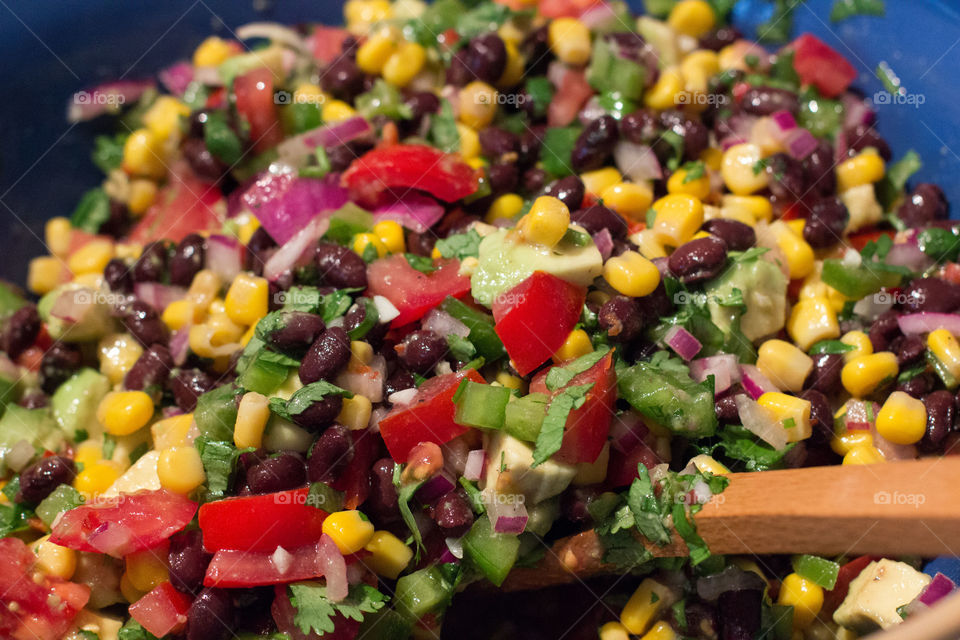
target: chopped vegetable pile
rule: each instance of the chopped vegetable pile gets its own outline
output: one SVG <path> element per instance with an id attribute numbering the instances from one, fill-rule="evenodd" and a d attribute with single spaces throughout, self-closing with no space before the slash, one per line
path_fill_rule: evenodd
<path id="1" fill-rule="evenodd" d="M 514 567 L 536 567 L 556 540 L 593 528 L 604 548 L 603 569 L 621 577 L 597 607 L 571 609 L 601 639 L 850 637 L 895 625 L 956 589 L 952 579 L 915 559 L 868 557 L 727 557 L 714 555 L 696 530 L 696 514 L 729 484 L 731 473 L 834 464 L 880 464 L 957 452 L 960 369 L 960 232 L 937 185 L 910 182 L 922 162 L 912 150 L 897 158 L 874 127 L 872 106 L 851 88 L 858 68 L 810 33 L 771 50 L 742 38 L 729 21 L 733 0 L 649 0 L 638 18 L 617 0 L 347 0 L 344 27 L 257 23 L 238 28 L 235 41 L 212 36 L 153 81 L 125 81 L 99 86 L 69 112 L 74 122 L 116 115 L 116 134 L 98 137 L 92 159 L 106 174 L 70 215 L 46 223 L 50 254 L 31 261 L 27 293 L 0 282 L 0 636 L 17 640 L 186 640 L 439 637 L 446 615 L 476 582 L 509 588 Z M 843 0 L 833 17 L 883 13 L 883 2 Z M 790 3 L 778 2 L 766 36 L 787 35 Z M 656 559 L 647 547 L 681 541 L 687 557 Z"/>

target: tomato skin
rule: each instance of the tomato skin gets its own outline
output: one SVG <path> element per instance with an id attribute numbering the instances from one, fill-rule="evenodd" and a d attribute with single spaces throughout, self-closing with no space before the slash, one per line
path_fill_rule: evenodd
<path id="1" fill-rule="evenodd" d="M 614 407 L 617 395 L 616 378 L 613 366 L 613 352 L 611 351 L 587 371 L 575 376 L 567 386 L 590 384 L 594 385 L 587 394 L 584 404 L 579 408 L 571 411 L 566 422 L 561 449 L 551 457 L 565 463 L 595 462 L 607 440 L 612 419 L 615 413 Z M 549 368 L 535 375 L 530 385 L 530 392 L 550 393 L 545 382 Z M 562 390 L 558 389 L 554 395 Z"/>
<path id="2" fill-rule="evenodd" d="M 807 33 L 798 37 L 787 47 L 794 51 L 793 67 L 798 74 L 802 84 L 815 86 L 823 95 L 829 98 L 837 97 L 845 91 L 857 76 L 856 70 L 843 55 L 812 34 Z"/>
<path id="3" fill-rule="evenodd" d="M 309 488 L 303 488 L 268 494 L 228 498 L 204 504 L 199 508 L 199 523 L 205 549 L 211 553 L 223 550 L 252 551 L 272 553 L 279 546 L 291 549 L 315 542 L 322 534 L 322 524 L 328 513 L 307 503 Z"/>
<path id="4" fill-rule="evenodd" d="M 379 449 L 378 436 L 369 429 L 352 432 L 353 442 L 353 458 L 338 478 L 331 485 L 335 490 L 344 492 L 344 509 L 356 509 L 366 500 L 370 493 L 370 477 L 373 464 L 378 457 Z"/>
<path id="5" fill-rule="evenodd" d="M 410 450 L 421 442 L 433 442 L 437 444 L 443 444 L 469 431 L 467 427 L 458 424 L 454 421 L 455 405 L 452 399 L 461 381 L 465 378 L 478 383 L 486 383 L 483 378 L 474 368 L 470 370 L 446 374 L 429 379 L 419 388 L 416 396 L 409 405 L 395 407 L 379 423 L 380 432 L 391 456 L 397 462 L 406 462 Z"/>
<path id="6" fill-rule="evenodd" d="M 319 543 L 315 542 L 298 548 L 286 549 L 292 556 L 288 570 L 282 573 L 273 560 L 276 547 L 268 552 L 256 551 L 245 551 L 226 549 L 216 552 L 207 569 L 204 579 L 204 585 L 208 587 L 231 588 L 244 588 L 282 584 L 322 577 L 324 572 Z M 361 552 L 344 557 L 345 562 L 349 565 L 362 559 L 369 552 Z"/>
<path id="7" fill-rule="evenodd" d="M 823 610 L 829 614 L 836 610 L 847 596 L 849 589 L 850 582 L 854 579 L 872 562 L 881 558 L 878 556 L 873 556 L 865 555 L 854 559 L 841 566 L 838 573 L 837 581 L 833 589 L 825 592 L 824 599 Z"/>
<path id="8" fill-rule="evenodd" d="M 163 582 L 130 606 L 129 613 L 141 626 L 156 637 L 161 638 L 170 633 L 178 633 L 185 628 L 187 621 L 187 616 L 192 600 L 186 595 L 176 590 L 170 582 Z"/>
<path id="9" fill-rule="evenodd" d="M 626 453 L 611 446 L 607 477 L 604 486 L 609 489 L 614 489 L 630 485 L 637 476 L 638 464 L 642 462 L 649 470 L 662 462 L 660 458 L 646 442 L 640 442 Z"/>
<path id="10" fill-rule="evenodd" d="M 435 262 L 437 270 L 430 274 L 425 274 L 413 268 L 403 255 L 396 254 L 372 262 L 367 269 L 368 295 L 381 295 L 388 299 L 401 313 L 392 323 L 392 327 L 400 327 L 420 319 L 429 311 L 440 304 L 448 295 L 458 298 L 470 291 L 470 278 L 459 274 L 460 262 L 455 259 L 442 259 Z"/>
<path id="11" fill-rule="evenodd" d="M 375 148 L 354 161 L 342 175 L 341 183 L 353 193 L 357 199 L 367 204 L 376 203 L 380 195 L 388 189 L 416 189 L 425 191 L 442 200 L 452 202 L 473 194 L 477 190 L 479 173 L 457 156 L 426 145 L 399 144 L 387 147 Z"/>
<path id="12" fill-rule="evenodd" d="M 169 183 L 161 189 L 155 201 L 127 237 L 128 241 L 144 245 L 154 240 L 165 239 L 178 242 L 191 233 L 221 229 L 222 224 L 221 213 L 225 211 L 225 203 L 220 189 L 216 186 L 200 180 L 185 171 L 175 171 L 171 173 Z"/>
<path id="13" fill-rule="evenodd" d="M 847 243 L 852 247 L 858 251 L 862 251 L 865 246 L 871 242 L 877 241 L 881 236 L 886 235 L 892 239 L 895 234 L 894 230 L 885 230 L 867 229 L 851 235 L 847 237 Z"/>
<path id="14" fill-rule="evenodd" d="M 114 501 L 92 505 L 83 505 L 62 513 L 53 527 L 50 540 L 55 543 L 75 550 L 102 553 L 120 558 L 134 552 L 154 548 L 185 527 L 193 518 L 198 504 L 183 496 L 165 489 L 156 491 L 143 491 L 125 495 Z"/>
<path id="15" fill-rule="evenodd" d="M 586 291 L 582 288 L 545 272 L 538 271 L 494 300 L 492 309 L 495 321 L 495 331 L 501 339 L 517 371 L 522 375 L 528 374 L 549 359 L 562 345 L 579 320 L 585 300 Z"/>
<path id="16" fill-rule="evenodd" d="M 274 97 L 274 74 L 269 68 L 263 67 L 248 72 L 236 78 L 233 85 L 237 112 L 250 124 L 249 139 L 255 151 L 259 153 L 274 147 L 284 139 L 283 129 L 279 120 L 279 112 Z"/>
<path id="17" fill-rule="evenodd" d="M 567 70 L 553 99 L 548 107 L 548 126 L 569 126 L 577 117 L 582 107 L 593 94 L 593 88 L 587 83 L 585 72 L 578 70 Z"/>
<path id="18" fill-rule="evenodd" d="M 321 25 L 317 25 L 308 40 L 308 44 L 312 45 L 312 53 L 314 58 L 319 61 L 328 64 L 338 58 L 342 52 L 343 43 L 349 35 L 345 29 Z"/>

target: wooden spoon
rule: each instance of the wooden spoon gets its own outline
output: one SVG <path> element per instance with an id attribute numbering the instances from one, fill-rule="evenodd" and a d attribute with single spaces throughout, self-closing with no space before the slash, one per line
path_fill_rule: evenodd
<path id="1" fill-rule="evenodd" d="M 714 554 L 790 554 L 805 553 L 828 556 L 873 554 L 889 556 L 912 555 L 925 557 L 960 554 L 960 457 L 947 457 L 859 466 L 836 466 L 731 474 L 728 488 L 705 505 L 695 517 L 697 530 Z M 557 541 L 536 568 L 514 569 L 502 588 L 509 590 L 541 588 L 616 570 L 602 561 L 603 549 L 597 534 L 591 530 Z M 671 543 L 662 547 L 651 543 L 646 546 L 657 557 L 687 556 L 687 546 L 675 534 Z"/>

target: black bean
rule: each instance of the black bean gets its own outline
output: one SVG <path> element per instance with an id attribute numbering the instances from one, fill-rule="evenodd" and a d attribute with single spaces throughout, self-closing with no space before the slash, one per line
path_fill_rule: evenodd
<path id="1" fill-rule="evenodd" d="M 399 366 L 386 380 L 384 393 L 387 396 L 399 391 L 416 387 L 415 379 L 412 373 L 408 370 Z"/>
<path id="2" fill-rule="evenodd" d="M 467 82 L 479 80 L 488 84 L 495 84 L 503 74 L 507 60 L 507 52 L 503 40 L 495 33 L 491 32 L 471 39 L 464 51 L 463 61 L 469 74 Z"/>
<path id="3" fill-rule="evenodd" d="M 769 188 L 772 194 L 778 198 L 788 201 L 795 201 L 801 198 L 805 192 L 805 178 L 803 168 L 799 161 L 784 153 L 778 153 L 766 158 L 766 171 L 769 177 Z"/>
<path id="4" fill-rule="evenodd" d="M 671 130 L 682 137 L 684 141 L 684 157 L 689 160 L 697 160 L 709 144 L 709 132 L 705 125 L 698 120 L 690 118 L 679 111 L 669 110 L 660 113 L 660 121 L 663 128 Z"/>
<path id="5" fill-rule="evenodd" d="M 27 409 L 36 409 L 43 408 L 49 405 L 50 398 L 43 392 L 37 389 L 25 391 L 24 393 L 17 402 L 17 405 Z"/>
<path id="6" fill-rule="evenodd" d="M 306 468 L 302 457 L 295 453 L 282 453 L 276 456 L 268 458 L 248 469 L 246 475 L 246 483 L 251 493 L 256 494 L 272 493 L 297 488 L 306 484 L 307 480 Z"/>
<path id="7" fill-rule="evenodd" d="M 316 262 L 322 283 L 338 288 L 366 288 L 367 284 L 366 265 L 361 257 L 348 248 L 331 243 L 319 243 L 316 254 Z"/>
<path id="8" fill-rule="evenodd" d="M 886 351 L 893 339 L 900 335 L 899 323 L 896 321 L 899 314 L 895 311 L 887 311 L 876 318 L 870 327 L 868 333 L 874 352 Z"/>
<path id="9" fill-rule="evenodd" d="M 846 207 L 838 197 L 826 197 L 816 201 L 810 209 L 810 214 L 803 228 L 803 238 L 815 249 L 823 249 L 835 245 L 842 237 L 849 218 L 849 214 Z"/>
<path id="10" fill-rule="evenodd" d="M 487 179 L 491 190 L 494 195 L 514 192 L 519 182 L 519 172 L 516 164 L 512 162 L 494 162 L 486 168 Z"/>
<path id="11" fill-rule="evenodd" d="M 575 210 L 571 212 L 571 222 L 578 224 L 586 229 L 590 234 L 595 234 L 607 228 L 613 238 L 622 238 L 626 236 L 627 230 L 627 224 L 623 217 L 602 204 L 598 204 L 589 207 Z"/>
<path id="12" fill-rule="evenodd" d="M 168 379 L 168 386 L 174 397 L 175 402 L 180 409 L 186 412 L 191 412 L 195 409 L 198 397 L 212 389 L 215 385 L 214 379 L 200 369 L 182 369 Z"/>
<path id="13" fill-rule="evenodd" d="M 211 153 L 203 139 L 190 137 L 184 141 L 181 148 L 183 155 L 190 167 L 197 176 L 208 181 L 215 182 L 220 179 L 227 169 L 225 165 Z"/>
<path id="14" fill-rule="evenodd" d="M 598 323 L 605 330 L 612 341 L 617 342 L 630 342 L 640 335 L 644 326 L 644 313 L 636 299 L 619 295 L 613 297 L 602 305 L 597 313 Z"/>
<path id="15" fill-rule="evenodd" d="M 741 98 L 740 107 L 746 113 L 759 116 L 768 116 L 779 111 L 787 111 L 795 115 L 799 109 L 799 101 L 797 96 L 794 92 L 783 89 L 761 86 L 755 86 L 747 89 Z"/>
<path id="16" fill-rule="evenodd" d="M 571 164 L 574 170 L 581 173 L 598 169 L 602 167 L 611 154 L 618 138 L 618 127 L 616 119 L 609 115 L 604 115 L 589 123 L 581 133 L 575 143 L 571 158 Z"/>
<path id="17" fill-rule="evenodd" d="M 437 525 L 444 529 L 458 529 L 471 525 L 474 520 L 474 513 L 467 498 L 459 491 L 453 491 L 440 497 L 432 509 L 432 518 Z"/>
<path id="18" fill-rule="evenodd" d="M 649 145 L 657 139 L 659 127 L 657 115 L 652 110 L 646 109 L 641 109 L 625 115 L 620 122 L 620 131 L 623 138 L 630 142 L 645 145 Z"/>
<path id="19" fill-rule="evenodd" d="M 390 458 L 383 458 L 374 463 L 371 472 L 371 491 L 364 508 L 369 510 L 371 515 L 381 523 L 386 523 L 399 521 L 400 517 L 397 492 L 393 480 L 395 462 Z"/>
<path id="20" fill-rule="evenodd" d="M 904 298 L 903 307 L 906 312 L 934 312 L 951 313 L 960 308 L 960 286 L 935 277 L 913 279 L 902 292 Z"/>
<path id="21" fill-rule="evenodd" d="M 107 218 L 100 226 L 98 233 L 111 236 L 117 238 L 124 236 L 129 228 L 131 219 L 129 210 L 126 204 L 110 198 Z"/>
<path id="22" fill-rule="evenodd" d="M 257 274 L 262 274 L 264 264 L 268 258 L 267 251 L 277 246 L 275 242 L 264 227 L 259 227 L 252 235 L 246 247 L 245 267 Z"/>
<path id="23" fill-rule="evenodd" d="M 519 138 L 518 153 L 518 163 L 521 167 L 529 168 L 538 160 L 542 147 L 542 138 L 545 131 L 545 127 L 536 125 L 527 129 Z M 543 181 L 541 181 L 541 186 L 536 188 L 528 188 L 528 191 L 535 192 L 542 188 Z M 526 185 L 526 176 L 523 181 Z"/>
<path id="24" fill-rule="evenodd" d="M 929 224 L 936 220 L 945 219 L 949 216 L 949 206 L 943 191 L 936 185 L 928 183 L 922 183 L 917 185 L 899 208 L 897 212 L 898 217 L 909 227 L 921 227 Z"/>
<path id="25" fill-rule="evenodd" d="M 205 551 L 202 542 L 202 533 L 198 530 L 185 530 L 175 534 L 171 537 L 168 555 L 168 562 L 171 582 L 174 587 L 181 591 L 192 595 L 197 593 L 202 587 L 202 582 L 212 555 Z"/>
<path id="26" fill-rule="evenodd" d="M 726 261 L 727 249 L 724 241 L 716 237 L 711 236 L 692 240 L 678 247 L 671 255 L 668 262 L 670 271 L 684 283 L 694 283 L 710 279 L 719 273 Z"/>
<path id="27" fill-rule="evenodd" d="M 861 124 L 853 128 L 846 129 L 845 132 L 848 148 L 848 152 L 851 156 L 856 155 L 868 148 L 872 148 L 876 150 L 881 157 L 887 162 L 891 161 L 892 155 L 889 144 L 881 137 L 877 131 L 870 126 Z"/>
<path id="28" fill-rule="evenodd" d="M 339 57 L 331 63 L 321 75 L 321 83 L 324 89 L 336 98 L 350 102 L 364 90 L 364 76 L 353 60 L 347 57 Z"/>
<path id="29" fill-rule="evenodd" d="M 140 256 L 136 261 L 132 270 L 132 276 L 135 282 L 152 282 L 162 280 L 166 271 L 169 254 L 168 244 L 164 241 L 160 240 L 148 244 L 143 250 Z"/>
<path id="30" fill-rule="evenodd" d="M 652 293 L 637 300 L 644 312 L 645 317 L 651 322 L 658 322 L 661 317 L 672 314 L 675 306 L 671 296 L 667 294 L 663 279 Z"/>
<path id="31" fill-rule="evenodd" d="M 722 218 L 715 218 L 704 222 L 702 229 L 719 238 L 725 243 L 729 250 L 736 251 L 744 251 L 756 245 L 756 234 L 754 228 L 737 220 Z"/>
<path id="32" fill-rule="evenodd" d="M 174 365 L 172 356 L 167 346 L 156 344 L 145 350 L 128 372 L 124 379 L 124 387 L 129 390 L 146 390 L 152 387 L 158 387 L 162 389 Z"/>
<path id="33" fill-rule="evenodd" d="M 415 255 L 426 256 L 430 255 L 436 243 L 437 238 L 432 232 L 428 231 L 424 233 L 418 233 L 411 230 L 406 230 L 406 244 L 408 252 Z"/>
<path id="34" fill-rule="evenodd" d="M 568 176 L 551 183 L 544 191 L 544 195 L 548 195 L 556 198 L 560 200 L 571 210 L 573 210 L 581 208 L 585 192 L 585 188 L 581 179 L 576 176 Z"/>
<path id="35" fill-rule="evenodd" d="M 337 172 L 341 172 L 348 168 L 360 155 L 351 143 L 339 145 L 331 147 L 327 152 L 329 162 L 330 160 L 331 171 Z"/>
<path id="36" fill-rule="evenodd" d="M 812 430 L 811 441 L 815 444 L 820 445 L 829 443 L 833 435 L 833 415 L 827 398 L 820 390 L 810 388 L 804 391 L 800 397 L 810 402 L 811 406 L 810 418 L 812 426 Z"/>
<path id="37" fill-rule="evenodd" d="M 505 154 L 516 153 L 519 151 L 520 141 L 517 135 L 499 127 L 491 126 L 480 131 L 479 135 L 479 139 L 483 153 L 487 158 L 496 159 Z"/>
<path id="38" fill-rule="evenodd" d="M 186 286 L 190 285 L 194 277 L 204 266 L 205 252 L 205 239 L 198 234 L 189 234 L 181 240 L 169 261 L 170 281 L 172 285 Z"/>
<path id="39" fill-rule="evenodd" d="M 235 619 L 235 612 L 232 598 L 227 590 L 215 588 L 204 588 L 190 606 L 187 616 L 188 620 L 186 634 L 186 640 L 226 640 L 232 636 Z"/>
<path id="40" fill-rule="evenodd" d="M 342 397 L 337 395 L 328 395 L 318 401 L 313 402 L 310 406 L 300 413 L 296 415 L 292 416 L 293 421 L 299 425 L 312 431 L 317 431 L 331 424 L 340 412 L 342 408 Z"/>
<path id="41" fill-rule="evenodd" d="M 410 94 L 405 100 L 405 104 L 411 109 L 413 121 L 419 124 L 426 116 L 434 114 L 439 111 L 441 104 L 440 98 L 432 92 L 423 91 Z"/>
<path id="42" fill-rule="evenodd" d="M 521 44 L 521 52 L 526 63 L 524 77 L 531 77 L 545 74 L 548 66 L 553 57 L 549 44 L 548 31 L 548 26 L 544 24 L 528 33 Z"/>
<path id="43" fill-rule="evenodd" d="M 523 191 L 527 193 L 538 193 L 543 190 L 547 179 L 547 175 L 545 171 L 538 167 L 533 167 L 524 172 L 522 179 Z"/>
<path id="44" fill-rule="evenodd" d="M 817 148 L 808 156 L 802 162 L 805 178 L 805 182 L 814 193 L 821 196 L 831 195 L 835 192 L 836 182 L 834 167 L 834 156 L 832 146 L 826 142 L 820 142 Z"/>
<path id="45" fill-rule="evenodd" d="M 761 612 L 762 592 L 758 590 L 731 590 L 720 594 L 718 601 L 718 606 L 720 633 L 719 637 L 723 640 L 750 640 L 755 638 L 761 627 Z"/>
<path id="46" fill-rule="evenodd" d="M 407 335 L 395 348 L 402 363 L 412 371 L 422 374 L 427 374 L 443 359 L 449 349 L 445 338 L 430 330 L 418 330 Z"/>
<path id="47" fill-rule="evenodd" d="M 898 382 L 895 388 L 895 390 L 904 392 L 917 399 L 921 399 L 934 388 L 934 379 L 932 374 L 928 372 L 924 372 L 903 382 Z"/>
<path id="48" fill-rule="evenodd" d="M 676 620 L 676 627 L 684 632 L 684 637 L 693 637 L 699 640 L 705 638 L 717 638 L 718 620 L 718 615 L 716 608 L 705 602 L 693 601 L 687 603 L 683 610 L 682 620 Z"/>
<path id="49" fill-rule="evenodd" d="M 940 450 L 949 432 L 953 430 L 956 413 L 955 400 L 954 396 L 950 391 L 940 390 L 929 394 L 922 399 L 927 412 L 927 424 L 925 434 L 918 445 L 921 451 L 928 453 L 933 453 Z"/>
<path id="50" fill-rule="evenodd" d="M 926 346 L 923 339 L 915 335 L 906 336 L 901 340 L 897 346 L 896 353 L 899 366 L 902 368 L 908 367 L 919 362 L 924 355 L 926 350 Z"/>
<path id="51" fill-rule="evenodd" d="M 23 352 L 34 344 L 41 328 L 41 321 L 36 306 L 28 304 L 15 311 L 7 321 L 6 329 L 3 335 L 3 349 L 12 360 L 18 358 Z"/>
<path id="52" fill-rule="evenodd" d="M 111 291 L 119 293 L 128 294 L 133 293 L 133 278 L 130 269 L 124 261 L 117 258 L 112 258 L 107 264 L 104 269 L 104 279 Z"/>
<path id="53" fill-rule="evenodd" d="M 273 347 L 281 351 L 296 354 L 301 354 L 314 343 L 325 328 L 325 324 L 320 316 L 312 313 L 297 311 L 281 312 L 282 322 L 282 327 L 265 336 L 265 341 Z"/>
<path id="54" fill-rule="evenodd" d="M 843 357 L 839 354 L 819 354 L 813 356 L 814 363 L 814 367 L 805 384 L 806 388 L 811 389 L 827 394 L 832 394 L 836 392 L 840 385 L 840 376 L 844 362 Z"/>
<path id="55" fill-rule="evenodd" d="M 147 347 L 159 343 L 165 343 L 168 338 L 168 329 L 154 309 L 146 303 L 140 300 L 134 300 L 123 309 L 122 321 L 127 330 L 142 346 Z"/>
<path id="56" fill-rule="evenodd" d="M 82 367 L 83 359 L 81 350 L 78 345 L 60 342 L 59 341 L 52 344 L 42 357 L 40 368 L 40 380 L 41 388 L 48 394 L 54 393 L 58 387 Z"/>
<path id="57" fill-rule="evenodd" d="M 348 363 L 350 356 L 350 341 L 345 331 L 337 326 L 327 329 L 314 341 L 303 360 L 299 369 L 299 375 L 302 382 L 307 384 L 321 380 L 332 380 Z"/>
<path id="58" fill-rule="evenodd" d="M 17 497 L 18 501 L 34 504 L 41 502 L 61 484 L 71 484 L 76 475 L 76 468 L 73 460 L 62 456 L 51 456 L 42 459 L 32 464 L 22 471 L 19 477 L 20 481 L 19 493 Z"/>
<path id="59" fill-rule="evenodd" d="M 307 475 L 310 482 L 321 482 L 330 483 L 336 480 L 354 457 L 354 447 L 351 432 L 344 425 L 334 424 L 323 432 L 313 446 L 307 464 L 308 471 Z"/>
<path id="60" fill-rule="evenodd" d="M 728 424 L 738 423 L 740 419 L 738 409 L 735 400 L 735 394 L 729 394 L 715 399 L 715 413 L 718 419 L 721 423 Z"/>
<path id="61" fill-rule="evenodd" d="M 467 56 L 467 49 L 464 47 L 455 52 L 451 59 L 446 71 L 446 83 L 458 87 L 463 87 L 474 79 L 468 65 Z"/>
<path id="62" fill-rule="evenodd" d="M 699 43 L 700 48 L 708 49 L 714 51 L 719 51 L 742 37 L 738 29 L 731 25 L 723 25 L 701 36 Z"/>

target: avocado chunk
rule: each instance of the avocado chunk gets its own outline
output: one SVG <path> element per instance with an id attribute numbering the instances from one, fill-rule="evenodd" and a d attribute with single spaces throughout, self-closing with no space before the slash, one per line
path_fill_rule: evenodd
<path id="1" fill-rule="evenodd" d="M 784 327 L 786 318 L 786 293 L 788 282 L 787 278 L 775 263 L 760 257 L 733 263 L 722 275 L 708 283 L 706 287 L 707 303 L 712 321 L 725 333 L 729 333 L 734 320 L 740 315 L 740 329 L 750 341 L 775 333 Z M 746 308 L 741 314 L 741 307 L 721 304 L 737 296 L 738 289 Z"/>
<path id="2" fill-rule="evenodd" d="M 491 306 L 496 297 L 524 280 L 536 271 L 544 271 L 567 281 L 586 287 L 602 273 L 603 258 L 591 239 L 580 247 L 565 241 L 552 248 L 525 242 L 516 231 L 501 229 L 484 237 L 479 247 L 478 264 L 471 278 L 473 298 L 484 305 Z"/>
<path id="3" fill-rule="evenodd" d="M 21 378 L 18 367 L 14 363 L 4 356 L 0 356 L 0 415 L 8 404 L 13 404 L 19 399 L 21 390 L 20 380 Z"/>
<path id="4" fill-rule="evenodd" d="M 528 507 L 559 494 L 569 485 L 576 473 L 576 467 L 550 459 L 533 468 L 533 446 L 498 430 L 489 433 L 488 445 L 484 448 L 488 451 L 488 460 L 484 490 L 486 494 L 522 494 Z M 497 499 L 497 495 L 492 495 L 489 499 Z"/>
<path id="5" fill-rule="evenodd" d="M 35 447 L 55 451 L 59 449 L 64 441 L 63 433 L 59 430 L 49 408 L 33 409 L 28 409 L 12 404 L 7 409 L 0 420 L 0 450 L 9 448 L 22 440 L 26 440 Z"/>
<path id="6" fill-rule="evenodd" d="M 55 391 L 51 399 L 51 406 L 54 418 L 65 435 L 77 441 L 77 432 L 86 431 L 89 437 L 99 437 L 102 433 L 102 429 L 96 418 L 96 411 L 100 402 L 111 388 L 108 378 L 94 369 L 84 368 L 73 375 Z"/>
<path id="7" fill-rule="evenodd" d="M 59 287 L 44 296 L 38 305 L 38 313 L 46 324 L 50 336 L 55 340 L 74 343 L 95 341 L 114 330 L 115 322 L 112 316 L 113 308 L 98 290 L 83 285 L 67 284 Z"/>
<path id="8" fill-rule="evenodd" d="M 4 281 L 0 281 L 0 319 L 6 318 L 28 303 L 16 286 Z"/>
<path id="9" fill-rule="evenodd" d="M 908 604 L 918 596 L 932 579 L 906 564 L 888 559 L 883 559 L 871 563 L 850 583 L 848 594 L 834 614 L 834 622 L 862 634 L 882 628 L 886 629 L 901 623 L 902 619 L 896 610 L 901 606 Z"/>

